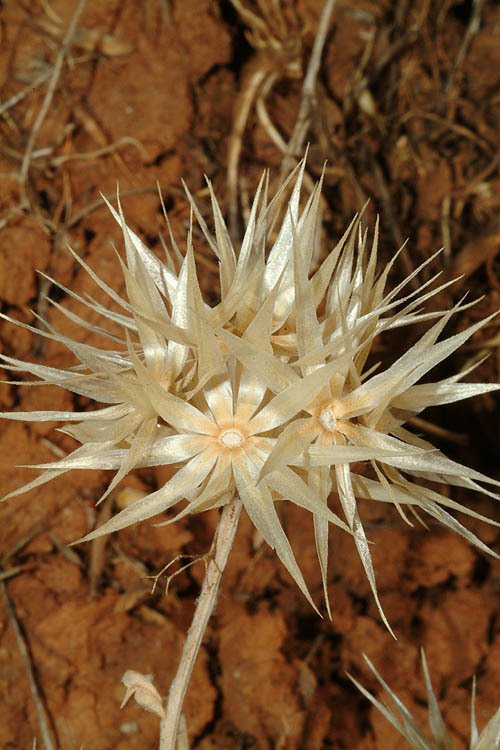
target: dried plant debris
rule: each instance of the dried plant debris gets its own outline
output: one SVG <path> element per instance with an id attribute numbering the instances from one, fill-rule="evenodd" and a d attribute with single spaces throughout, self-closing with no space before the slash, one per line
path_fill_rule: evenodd
<path id="1" fill-rule="evenodd" d="M 379 701 L 351 676 L 349 677 L 362 693 L 384 716 L 406 740 L 413 750 L 453 750 L 453 740 L 444 723 L 432 684 L 423 648 L 421 654 L 425 680 L 429 717 L 429 726 L 432 737 L 431 742 L 422 731 L 407 708 L 387 684 L 365 654 L 363 657 L 379 682 L 395 705 L 395 711 L 390 709 L 386 704 Z M 473 680 L 470 727 L 470 750 L 500 750 L 500 707 L 479 734 L 477 727 L 475 713 L 475 680 Z"/>

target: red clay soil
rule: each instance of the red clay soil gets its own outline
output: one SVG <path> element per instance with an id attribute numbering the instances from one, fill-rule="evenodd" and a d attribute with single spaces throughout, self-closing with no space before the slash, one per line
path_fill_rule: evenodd
<path id="1" fill-rule="evenodd" d="M 33 148 L 23 194 L 17 176 L 75 5 L 67 0 L 24 2 L 5 0 L 0 7 L 0 301 L 2 313 L 35 325 L 34 310 L 69 336 L 93 340 L 44 300 L 46 295 L 77 312 L 75 300 L 35 272 L 40 269 L 76 292 L 109 303 L 65 249 L 68 241 L 102 279 L 120 292 L 124 289 L 112 244 L 122 253 L 120 231 L 98 197 L 120 189 L 127 223 L 160 255 L 164 224 L 156 184 L 160 184 L 175 234 L 182 247 L 190 211 L 180 185 L 183 177 L 208 220 L 210 207 L 203 176 L 211 178 L 224 207 L 228 137 L 233 121 L 233 105 L 257 54 L 245 37 L 243 20 L 227 0 L 87 0 Z M 393 508 L 363 502 L 359 507 L 370 539 L 381 601 L 399 640 L 394 641 L 381 622 L 351 538 L 332 529 L 329 587 L 334 622 L 313 612 L 270 549 L 260 544 L 247 517 L 243 517 L 185 705 L 191 747 L 201 750 L 341 750 L 397 750 L 405 743 L 348 681 L 347 671 L 378 695 L 380 689 L 361 657 L 366 653 L 425 728 L 425 693 L 418 648 L 423 645 L 444 718 L 460 749 L 468 746 L 471 677 L 477 674 L 477 717 L 480 728 L 500 705 L 500 564 L 438 526 L 407 528 Z M 388 260 L 402 240 L 410 238 L 406 260 L 395 267 L 391 284 L 444 244 L 440 266 L 449 275 L 466 274 L 443 303 L 452 304 L 466 291 L 484 299 L 451 324 L 450 333 L 499 308 L 500 108 L 500 12 L 496 4 L 421 0 L 400 3 L 353 0 L 338 5 L 326 42 L 311 130 L 309 172 L 315 180 L 327 158 L 324 251 L 332 246 L 351 216 L 370 198 L 368 225 L 380 211 L 382 260 Z M 218 516 L 215 510 L 159 529 L 146 522 L 93 545 L 65 546 L 89 531 L 108 509 L 94 506 L 110 478 L 106 471 L 75 472 L 0 506 L 0 574 L 11 605 L 0 595 L 0 749 L 15 750 L 44 747 L 26 666 L 29 661 L 57 748 L 61 750 L 144 750 L 158 746 L 158 719 L 131 701 L 120 711 L 125 669 L 153 674 L 160 694 L 167 695 L 204 572 L 202 561 L 173 578 L 166 597 L 164 576 L 152 595 L 150 579 L 177 554 L 200 555 L 208 552 Z M 488 396 L 427 415 L 458 439 L 432 438 L 448 455 L 499 478 L 498 399 Z M 34 477 L 33 470 L 15 466 L 50 461 L 75 446 L 53 423 L 31 424 L 4 421 L 0 427 L 1 496 Z M 17 387 L 13 374 L 0 370 L 0 409 L 83 409 L 86 401 L 55 388 Z M 0 344 L 3 354 L 63 368 L 73 363 L 65 348 L 1 319 Z M 325 613 L 311 518 L 287 503 L 282 518 L 314 599 Z M 252 111 L 244 137 L 241 167 L 250 195 L 263 168 L 269 167 L 276 186 L 281 155 Z M 301 79 L 279 77 L 266 103 L 270 119 L 288 141 L 299 104 Z M 285 8 L 292 28 L 302 28 L 303 64 L 308 62 L 322 0 L 299 0 Z M 202 286 L 209 299 L 216 299 L 215 265 L 198 229 L 194 237 Z M 438 373 L 443 377 L 456 371 L 498 333 L 493 323 Z M 166 469 L 148 469 L 124 479 L 121 488 L 152 489 L 167 479 Z M 497 502 L 453 489 L 451 496 L 498 521 Z M 498 348 L 495 340 L 483 347 L 493 355 L 476 370 L 476 380 L 498 380 Z M 470 519 L 464 523 L 500 553 L 498 529 Z M 28 651 L 23 659 L 13 624 L 17 622 Z M 395 357 L 380 341 L 380 358 Z"/>

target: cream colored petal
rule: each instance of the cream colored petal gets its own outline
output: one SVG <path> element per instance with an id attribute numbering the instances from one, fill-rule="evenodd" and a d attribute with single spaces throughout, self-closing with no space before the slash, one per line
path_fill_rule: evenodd
<path id="1" fill-rule="evenodd" d="M 457 521 L 455 517 L 445 511 L 445 507 L 458 511 L 489 524 L 496 526 L 500 524 L 428 488 L 410 482 L 401 476 L 399 482 L 391 484 L 391 493 L 389 494 L 385 486 L 374 480 L 355 474 L 351 474 L 352 484 L 356 496 L 381 502 L 394 502 L 394 497 L 400 505 L 406 505 L 413 509 L 420 508 L 440 523 L 456 532 L 479 549 L 487 554 L 497 557 L 497 555 L 475 535 Z"/>
<path id="2" fill-rule="evenodd" d="M 140 257 L 154 281 L 157 287 L 167 298 L 172 299 L 177 285 L 177 277 L 160 261 L 128 226 L 125 221 L 119 204 L 119 214 L 106 198 L 102 196 L 111 213 L 116 221 L 121 227 L 127 252 L 127 262 L 132 273 L 134 273 L 135 263 L 135 257 Z"/>
<path id="3" fill-rule="evenodd" d="M 299 202 L 305 166 L 305 162 L 303 159 L 296 171 L 296 182 L 277 238 L 269 254 L 264 275 L 264 289 L 269 292 L 273 289 L 278 279 L 286 268 L 283 284 L 284 290 L 280 304 L 280 315 L 286 318 L 293 299 L 293 265 L 292 260 L 293 244 L 292 227 L 297 226 L 299 219 Z M 277 198 L 284 187 L 284 184 L 278 192 Z"/>
<path id="4" fill-rule="evenodd" d="M 425 655 L 421 647 L 421 655 L 424 673 L 424 677 L 426 686 L 428 709 L 429 713 L 429 723 L 432 735 L 437 747 L 441 750 L 452 750 L 452 741 L 445 727 L 443 720 L 434 692 L 432 685 Z"/>
<path id="5" fill-rule="evenodd" d="M 234 477 L 239 495 L 248 514 L 253 523 L 270 547 L 275 550 L 278 556 L 313 608 L 318 611 L 311 597 L 287 537 L 284 532 L 276 512 L 271 494 L 267 487 L 262 484 L 257 488 L 243 462 L 234 462 L 233 467 Z"/>
<path id="6" fill-rule="evenodd" d="M 329 385 L 330 380 L 344 360 L 348 359 L 351 355 L 345 355 L 345 357 L 318 368 L 290 386 L 282 390 L 251 420 L 250 426 L 253 434 L 270 430 L 287 422 L 292 418 L 306 411 L 320 392 Z"/>
<path id="7" fill-rule="evenodd" d="M 340 445 L 322 446 L 316 445 L 310 446 L 306 456 L 306 466 L 308 463 L 312 466 L 334 466 L 339 464 L 373 460 L 384 461 L 389 458 L 409 455 L 408 452 L 404 447 L 398 449 L 394 447 L 391 449 L 387 448 L 369 447 L 349 445 Z"/>
<path id="8" fill-rule="evenodd" d="M 350 534 L 351 530 L 339 516 L 331 511 L 328 507 L 315 493 L 308 484 L 301 479 L 292 469 L 285 467 L 266 476 L 266 478 L 259 483 L 259 486 L 266 485 L 279 494 L 283 499 L 288 500 L 335 525 Z"/>
<path id="9" fill-rule="evenodd" d="M 139 466 L 141 459 L 149 450 L 153 443 L 155 434 L 157 429 L 157 421 L 155 416 L 143 422 L 130 442 L 130 446 L 124 455 L 116 474 L 99 500 L 97 504 L 102 502 L 115 488 L 122 479 L 133 469 Z"/>
<path id="10" fill-rule="evenodd" d="M 319 431 L 316 421 L 307 416 L 306 418 L 296 418 L 281 432 L 271 452 L 263 466 L 259 477 L 259 481 L 268 474 L 273 471 L 289 464 L 296 458 L 302 455 L 316 437 Z"/>
<path id="11" fill-rule="evenodd" d="M 106 419 L 117 419 L 125 414 L 129 413 L 133 410 L 129 405 L 123 404 L 118 405 L 86 412 L 66 411 L 48 411 L 10 412 L 0 412 L 0 418 L 8 419 L 18 421 L 100 421 Z"/>
<path id="12" fill-rule="evenodd" d="M 480 735 L 475 742 L 472 739 L 472 732 L 471 735 L 471 750 L 499 750 L 500 746 L 500 707 L 491 718 L 483 729 Z"/>
<path id="13" fill-rule="evenodd" d="M 228 348 L 235 357 L 257 377 L 261 378 L 262 382 L 273 392 L 278 393 L 299 380 L 299 376 L 285 363 L 273 355 L 223 329 L 217 329 L 216 334 Z"/>
<path id="14" fill-rule="evenodd" d="M 391 406 L 401 409 L 405 409 L 414 412 L 415 414 L 428 407 L 451 403 L 473 397 L 477 395 L 495 391 L 500 389 L 500 385 L 496 384 L 470 383 L 455 383 L 439 382 L 435 383 L 416 385 L 411 387 L 391 401 Z"/>
<path id="15" fill-rule="evenodd" d="M 100 288 L 115 302 L 123 309 L 131 313 L 131 306 L 127 300 L 125 300 L 117 294 L 115 290 L 105 283 L 92 269 L 84 260 L 81 256 L 76 253 L 68 244 L 67 249 L 73 257 L 76 262 L 82 267 L 95 283 Z"/>
<path id="16" fill-rule="evenodd" d="M 496 313 L 473 325 L 461 332 L 438 343 L 433 343 L 454 311 L 452 309 L 425 334 L 403 355 L 386 371 L 375 376 L 363 384 L 343 400 L 341 406 L 343 416 L 351 418 L 363 414 L 376 407 L 385 392 L 391 389 L 394 383 L 398 381 L 398 388 L 401 393 L 405 391 L 437 364 L 446 358 L 462 345 L 478 330 L 495 317 Z"/>
<path id="17" fill-rule="evenodd" d="M 221 296 L 223 300 L 227 296 L 233 280 L 236 266 L 236 260 L 233 246 L 211 183 L 208 179 L 207 183 L 210 194 L 216 234 L 216 244 L 215 242 L 217 256 L 220 262 L 219 272 L 221 287 Z"/>
<path id="18" fill-rule="evenodd" d="M 406 707 L 383 679 L 366 655 L 362 654 L 365 660 L 381 685 L 387 692 L 394 703 L 399 714 L 399 719 L 385 704 L 380 702 L 376 699 L 350 675 L 349 676 L 352 681 L 362 693 L 407 740 L 410 744 L 413 750 L 434 750 L 432 746 L 420 729 L 412 716 Z"/>
<path id="19" fill-rule="evenodd" d="M 311 208 L 311 218 L 301 232 L 297 233 L 292 222 L 293 260 L 296 314 L 296 329 L 299 359 L 316 350 L 322 345 L 321 332 L 317 317 L 312 285 L 308 279 L 308 275 L 310 259 L 310 253 L 303 252 L 305 248 L 311 250 L 314 246 L 314 237 L 316 230 L 316 222 L 319 206 L 319 186 L 317 184 L 314 195 L 314 204 Z M 308 374 L 306 370 L 303 374 Z"/>
<path id="20" fill-rule="evenodd" d="M 234 287 L 238 288 L 246 278 L 251 270 L 252 271 L 255 264 L 255 260 L 253 252 L 257 213 L 265 177 L 263 174 L 256 189 L 245 231 L 238 258 L 233 283 Z"/>
<path id="21" fill-rule="evenodd" d="M 261 404 L 265 397 L 267 390 L 265 383 L 246 368 L 242 369 L 236 396 L 235 420 L 247 423 L 252 419 L 255 412 Z M 249 434 L 253 434 L 251 428 Z"/>
<path id="22" fill-rule="evenodd" d="M 329 524 L 328 520 L 314 512 L 313 521 L 316 548 L 322 580 L 325 603 L 327 608 L 328 616 L 332 619 L 330 604 L 328 593 L 328 581 L 327 577 L 328 569 L 328 556 Z M 308 483 L 312 490 L 321 502 L 326 503 L 331 490 L 332 484 L 330 477 L 330 473 L 327 468 L 321 467 L 317 468 L 311 468 L 308 472 Z"/>
<path id="23" fill-rule="evenodd" d="M 216 460 L 215 464 L 211 473 L 200 488 L 192 494 L 192 498 L 186 507 L 175 516 L 167 521 L 156 524 L 154 525 L 159 527 L 170 525 L 188 515 L 212 508 L 231 502 L 235 494 L 235 487 L 232 475 L 232 469 L 231 462 L 227 455 L 219 455 Z"/>
<path id="24" fill-rule="evenodd" d="M 353 239 L 356 235 L 357 228 L 360 222 L 361 214 L 356 214 L 348 227 L 337 244 L 328 254 L 312 278 L 311 282 L 316 305 L 320 304 L 332 281 L 332 275 L 339 260 L 340 255 L 344 250 L 348 241 L 354 241 Z"/>
<path id="25" fill-rule="evenodd" d="M 184 466 L 160 489 L 133 503 L 96 529 L 75 542 L 73 544 L 89 541 L 109 533 L 115 532 L 134 524 L 148 519 L 171 507 L 201 484 L 212 468 L 216 458 L 210 451 L 194 457 Z"/>
<path id="26" fill-rule="evenodd" d="M 383 611 L 378 595 L 372 560 L 367 539 L 359 515 L 351 481 L 349 464 L 344 464 L 335 466 L 335 473 L 337 484 L 337 489 L 341 503 L 349 525 L 353 532 L 356 546 L 377 607 L 382 620 L 393 637 L 396 638 L 391 628 Z"/>
<path id="27" fill-rule="evenodd" d="M 384 463 L 401 469 L 407 472 L 425 475 L 429 474 L 445 475 L 448 482 L 453 478 L 467 480 L 474 480 L 500 486 L 500 481 L 494 479 L 449 459 L 438 451 L 423 451 L 398 439 L 364 427 L 360 425 L 350 427 L 348 436 L 350 440 L 360 445 L 371 446 L 378 448 L 396 451 L 396 457 L 387 456 L 383 458 Z"/>
<path id="28" fill-rule="evenodd" d="M 204 236 L 215 255 L 219 260 L 223 259 L 216 241 L 209 231 L 206 223 L 198 208 L 196 203 L 185 182 L 182 179 L 182 184 L 190 204 L 191 208 L 202 231 Z"/>
<path id="29" fill-rule="evenodd" d="M 203 395 L 214 419 L 218 425 L 230 422 L 234 418 L 233 409 L 233 390 L 226 372 L 220 372 L 210 379 L 203 389 Z"/>
<path id="30" fill-rule="evenodd" d="M 45 469 L 42 474 L 30 482 L 12 491 L 0 499 L 2 502 L 36 488 L 64 474 L 68 469 L 64 467 L 65 458 L 60 462 L 48 465 L 52 468 Z M 109 441 L 108 443 L 87 445 L 81 446 L 74 451 L 72 455 L 77 455 L 82 462 L 88 461 L 87 468 L 94 468 L 93 460 L 98 456 L 101 450 L 106 450 L 114 445 L 114 441 Z M 28 468 L 39 468 L 36 465 Z M 59 466 L 62 462 L 62 468 Z"/>
<path id="31" fill-rule="evenodd" d="M 181 432 L 188 432 L 198 434 L 217 435 L 217 427 L 214 422 L 194 406 L 175 395 L 169 392 L 154 380 L 148 370 L 137 360 L 134 365 L 143 386 L 156 412 L 170 425 Z"/>

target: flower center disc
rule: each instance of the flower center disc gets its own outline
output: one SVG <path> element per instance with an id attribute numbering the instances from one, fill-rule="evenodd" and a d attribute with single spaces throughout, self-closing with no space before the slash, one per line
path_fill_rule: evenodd
<path id="1" fill-rule="evenodd" d="M 326 409 L 321 412 L 319 420 L 322 426 L 327 430 L 332 432 L 335 431 L 337 420 L 333 413 L 330 409 Z"/>
<path id="2" fill-rule="evenodd" d="M 232 448 L 240 446 L 243 440 L 243 437 L 239 431 L 232 429 L 230 429 L 223 432 L 220 436 L 220 442 L 227 447 Z"/>

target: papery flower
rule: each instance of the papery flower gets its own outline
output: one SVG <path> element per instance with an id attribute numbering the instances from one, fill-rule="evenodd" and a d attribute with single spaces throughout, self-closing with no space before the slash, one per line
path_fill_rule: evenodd
<path id="1" fill-rule="evenodd" d="M 465 487 L 499 498 L 476 482 L 500 485 L 497 481 L 448 459 L 430 444 L 402 426 L 427 407 L 449 403 L 498 389 L 498 385 L 457 382 L 474 368 L 437 383 L 415 384 L 430 370 L 455 351 L 494 316 L 476 324 L 448 339 L 437 341 L 444 327 L 460 306 L 446 312 L 420 313 L 421 305 L 452 282 L 427 291 L 434 278 L 400 299 L 399 294 L 428 261 L 393 290 L 383 292 L 392 262 L 376 277 L 377 231 L 371 249 L 367 254 L 367 234 L 362 234 L 357 219 L 310 280 L 308 275 L 317 193 L 313 194 L 296 228 L 291 219 L 291 282 L 293 286 L 284 344 L 279 330 L 270 337 L 275 354 L 288 350 L 287 367 L 283 367 L 283 356 L 262 355 L 257 345 L 224 330 L 217 333 L 226 346 L 254 375 L 263 379 L 274 396 L 265 409 L 271 426 L 279 419 L 286 424 L 261 471 L 260 480 L 287 465 L 302 473 L 325 506 L 333 489 L 337 493 L 382 618 L 389 627 L 378 598 L 370 550 L 357 507 L 356 497 L 394 503 L 405 522 L 412 525 L 404 509 L 405 505 L 418 518 L 416 509 L 421 509 L 486 552 L 488 548 L 443 508 L 458 510 L 485 521 L 495 523 L 404 475 Z M 366 369 L 367 358 L 376 335 L 388 330 L 438 317 L 426 334 L 384 372 L 378 373 Z M 314 527 L 327 607 L 328 521 L 315 514 Z M 374 479 L 352 472 L 351 464 L 368 460 Z M 273 366 L 279 361 L 279 373 Z"/>
<path id="2" fill-rule="evenodd" d="M 285 186 L 269 202 L 266 177 L 259 184 L 241 247 L 234 249 L 210 184 L 215 233 L 213 237 L 188 192 L 193 211 L 219 263 L 221 301 L 212 308 L 203 300 L 196 273 L 190 230 L 184 256 L 171 236 L 172 250 L 162 263 L 127 226 L 121 211 L 109 207 L 123 231 L 127 264 L 121 263 L 128 299 L 122 299 L 78 260 L 123 312 L 115 312 L 89 298 L 81 298 L 62 286 L 63 290 L 124 332 L 120 336 L 60 308 L 73 321 L 111 341 L 111 350 L 80 344 L 52 329 L 37 333 L 64 343 L 82 363 L 65 371 L 2 356 L 4 366 L 14 372 L 27 371 L 48 382 L 109 405 L 90 412 L 17 412 L 0 414 L 9 419 L 76 421 L 64 430 L 82 444 L 66 458 L 40 466 L 41 476 L 6 497 L 12 497 L 75 468 L 113 469 L 117 472 L 105 495 L 133 468 L 171 464 L 176 471 L 164 486 L 137 501 L 84 537 L 85 541 L 153 517 L 187 499 L 187 505 L 175 518 L 241 499 L 253 523 L 280 558 L 307 598 L 313 603 L 275 508 L 276 501 L 289 500 L 313 513 L 316 544 L 327 607 L 328 529 L 331 522 L 352 534 L 380 612 L 389 628 L 379 602 L 369 547 L 357 507 L 357 497 L 393 503 L 406 521 L 405 505 L 414 513 L 420 508 L 487 552 L 487 547 L 444 508 L 481 516 L 420 483 L 421 478 L 470 488 L 498 497 L 477 483 L 500 483 L 450 460 L 403 425 L 427 406 L 448 403 L 496 389 L 500 386 L 457 382 L 470 371 L 437 383 L 416 384 L 424 375 L 473 335 L 489 318 L 446 340 L 437 341 L 451 315 L 459 310 L 425 313 L 421 305 L 448 284 L 429 290 L 434 279 L 401 296 L 408 284 L 426 263 L 391 291 L 384 291 L 392 262 L 377 276 L 377 231 L 371 248 L 357 216 L 332 252 L 309 279 L 318 215 L 321 183 L 300 208 L 303 162 L 295 172 L 295 186 L 276 233 Z M 366 367 L 374 338 L 397 327 L 436 320 L 429 331 L 383 373 Z M 346 523 L 328 507 L 331 491 L 337 492 Z M 351 464 L 365 461 L 373 475 L 365 477 L 351 470 Z"/>
<path id="3" fill-rule="evenodd" d="M 278 394 L 267 408 L 282 414 L 283 403 L 294 404 L 296 418 L 290 421 L 279 437 L 261 473 L 262 478 L 286 465 L 303 468 L 307 473 L 309 481 L 325 504 L 332 490 L 337 493 L 381 615 L 385 619 L 378 597 L 369 546 L 357 508 L 357 497 L 394 503 L 405 523 L 412 525 L 405 511 L 405 506 L 417 517 L 416 510 L 421 509 L 443 524 L 453 529 L 484 552 L 490 550 L 443 508 L 458 510 L 485 521 L 493 522 L 442 494 L 414 481 L 412 477 L 469 488 L 499 498 L 477 482 L 483 482 L 499 486 L 499 482 L 447 458 L 429 443 L 403 427 L 404 423 L 428 406 L 448 403 L 497 389 L 495 385 L 456 382 L 464 373 L 433 384 L 413 385 L 425 374 L 468 339 L 485 321 L 473 325 L 461 333 L 437 343 L 436 339 L 452 313 L 447 313 L 418 341 L 387 370 L 365 378 L 363 370 L 364 358 L 360 357 L 359 334 L 354 321 L 351 329 L 338 338 L 334 352 L 348 350 L 350 355 L 335 356 L 333 372 L 329 367 L 333 357 L 327 354 L 316 370 L 303 363 L 326 347 L 319 341 L 316 352 L 311 344 L 319 328 L 310 331 L 303 339 L 306 344 L 298 361 L 301 381 L 292 383 Z M 315 524 L 317 548 L 325 583 L 328 549 L 328 525 L 316 515 Z M 351 464 L 369 460 L 374 479 L 352 472 Z M 311 400 L 311 381 L 317 384 L 319 377 L 324 385 Z"/>
<path id="4" fill-rule="evenodd" d="M 424 652 L 422 648 L 421 653 L 427 696 L 429 716 L 429 726 L 432 737 L 432 742 L 427 738 L 403 703 L 390 688 L 364 653 L 364 658 L 370 668 L 395 705 L 395 711 L 391 710 L 385 703 L 381 703 L 356 680 L 349 674 L 350 679 L 362 693 L 383 715 L 407 741 L 413 750 L 449 750 L 453 747 L 452 738 L 445 726 L 432 685 Z M 496 711 L 479 735 L 475 715 L 475 678 L 473 684 L 471 705 L 470 738 L 469 750 L 500 750 L 500 708 Z"/>
<path id="5" fill-rule="evenodd" d="M 229 358 L 226 367 L 209 381 L 189 402 L 164 390 L 137 361 L 135 366 L 157 414 L 174 429 L 175 433 L 156 438 L 153 446 L 142 454 L 139 466 L 175 463 L 178 468 L 173 477 L 161 488 L 123 510 L 80 541 L 87 541 L 157 515 L 183 499 L 188 499 L 188 504 L 170 523 L 188 514 L 224 505 L 238 496 L 255 526 L 267 542 L 276 552 L 309 601 L 313 603 L 275 509 L 275 500 L 287 499 L 348 531 L 347 525 L 326 506 L 300 476 L 287 467 L 274 471 L 259 482 L 259 474 L 276 441 L 272 427 L 280 424 L 276 418 L 271 426 L 267 408 L 258 411 L 267 388 L 264 383 Z M 126 451 L 114 450 L 102 456 L 107 468 L 118 468 Z M 70 458 L 68 468 L 84 468 Z"/>
<path id="6" fill-rule="evenodd" d="M 124 310 L 125 314 L 112 311 L 90 299 L 81 298 L 62 285 L 58 284 L 65 292 L 107 319 L 124 327 L 124 337 L 120 338 L 101 327 L 97 327 L 51 300 L 53 305 L 84 329 L 99 334 L 113 343 L 115 349 L 103 349 L 75 341 L 59 333 L 46 322 L 47 332 L 17 321 L 13 322 L 37 334 L 64 344 L 81 363 L 68 370 L 61 370 L 34 363 L 26 363 L 0 354 L 4 368 L 14 372 L 28 371 L 42 380 L 29 383 L 18 380 L 18 384 L 50 384 L 62 387 L 110 406 L 87 412 L 64 412 L 48 411 L 16 412 L 0 415 L 9 419 L 35 421 L 74 421 L 79 422 L 62 430 L 83 444 L 71 456 L 60 461 L 34 467 L 45 469 L 40 476 L 25 486 L 8 494 L 4 500 L 39 486 L 72 468 L 112 468 L 118 471 L 102 497 L 101 502 L 130 470 L 137 467 L 158 438 L 159 418 L 144 387 L 144 372 L 166 392 L 183 392 L 192 380 L 195 363 L 189 357 L 188 332 L 176 324 L 180 321 L 188 324 L 191 316 L 188 307 L 190 299 L 185 290 L 188 261 L 187 256 L 178 278 L 158 261 L 122 223 L 129 268 L 122 265 L 129 301 L 121 298 L 89 269 L 82 259 L 76 258 L 102 289 Z M 171 338 L 158 333 L 146 320 L 153 314 L 168 328 Z M 152 270 L 159 270 L 158 278 L 166 281 L 163 286 L 166 301 L 159 293 L 152 279 Z M 170 316 L 164 304 L 167 300 L 171 309 Z M 127 449 L 120 448 L 126 442 Z"/>

